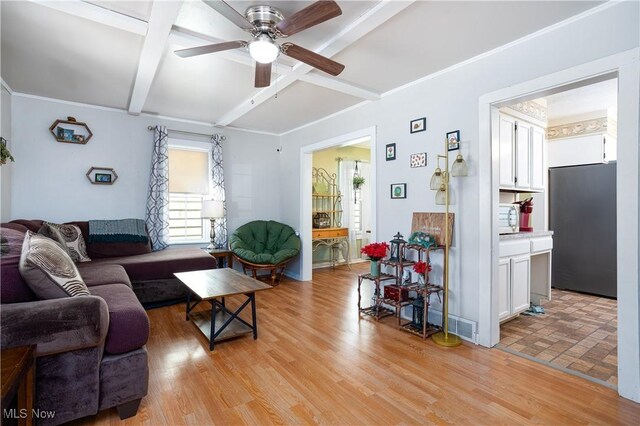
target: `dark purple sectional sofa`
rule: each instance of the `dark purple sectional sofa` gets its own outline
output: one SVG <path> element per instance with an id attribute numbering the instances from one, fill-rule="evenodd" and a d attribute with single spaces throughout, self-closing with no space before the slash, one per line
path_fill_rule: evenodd
<path id="1" fill-rule="evenodd" d="M 8 253 L 3 253 L 0 259 L 0 302 L 1 348 L 7 348 L 30 344 L 37 344 L 35 409 L 56 411 L 55 417 L 39 423 L 46 424 L 59 424 L 90 415 L 115 406 L 122 419 L 136 414 L 141 399 L 147 394 L 149 372 L 145 345 L 149 336 L 149 320 L 141 303 L 161 303 L 182 298 L 186 295 L 184 287 L 175 280 L 173 273 L 217 267 L 214 259 L 201 249 L 169 249 L 152 253 L 149 244 L 135 243 L 88 243 L 88 222 L 69 222 L 79 226 L 87 243 L 87 252 L 93 261 L 76 264 L 92 295 L 48 300 L 38 300 L 21 278 L 18 267 L 24 234 L 28 229 L 36 233 L 42 224 L 41 220 L 17 220 L 2 225 L 1 234 L 7 242 Z"/>

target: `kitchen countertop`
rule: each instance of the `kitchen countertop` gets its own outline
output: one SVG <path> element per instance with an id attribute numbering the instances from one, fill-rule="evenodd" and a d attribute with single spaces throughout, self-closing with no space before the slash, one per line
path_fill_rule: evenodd
<path id="1" fill-rule="evenodd" d="M 535 231 L 531 232 L 523 232 L 508 234 L 502 234 L 498 236 L 500 241 L 520 239 L 529 238 L 537 238 L 541 237 L 552 236 L 554 232 L 552 231 Z"/>

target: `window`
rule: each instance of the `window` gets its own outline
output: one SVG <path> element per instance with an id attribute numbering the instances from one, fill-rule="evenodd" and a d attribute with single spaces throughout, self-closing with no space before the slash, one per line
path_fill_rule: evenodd
<path id="1" fill-rule="evenodd" d="M 355 192 L 356 201 L 354 202 L 353 215 L 353 224 L 352 229 L 358 233 L 361 233 L 363 228 L 362 227 L 362 193 L 361 189 L 357 189 Z"/>
<path id="2" fill-rule="evenodd" d="M 169 159 L 169 234 L 171 243 L 180 243 L 206 241 L 209 230 L 209 221 L 201 218 L 202 201 L 209 193 L 210 178 L 209 152 L 201 149 L 170 146 L 168 155 Z"/>

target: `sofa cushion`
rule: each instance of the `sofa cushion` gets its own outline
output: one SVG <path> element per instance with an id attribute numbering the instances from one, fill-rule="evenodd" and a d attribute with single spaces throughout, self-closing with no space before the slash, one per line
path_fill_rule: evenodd
<path id="1" fill-rule="evenodd" d="M 114 264 L 100 264 L 92 262 L 77 263 L 76 265 L 86 285 L 89 287 L 108 284 L 123 284 L 131 288 L 131 282 L 125 270 L 122 266 Z"/>
<path id="2" fill-rule="evenodd" d="M 77 225 L 65 224 L 56 224 L 48 222 L 44 222 L 58 229 L 64 238 L 70 256 L 74 262 L 86 262 L 91 260 L 88 256 L 86 248 L 86 244 L 82 233 L 80 229 Z"/>
<path id="3" fill-rule="evenodd" d="M 63 250 L 69 254 L 69 251 L 67 247 L 65 239 L 61 232 L 56 228 L 45 222 L 40 228 L 37 233 L 53 240 L 58 243 Z"/>
<path id="4" fill-rule="evenodd" d="M 150 328 L 149 320 L 145 311 L 133 292 L 129 287 L 123 284 L 96 285 L 90 288 L 91 294 L 103 298 L 107 304 L 109 312 L 109 327 L 105 343 L 105 351 L 110 354 L 118 354 L 128 352 L 142 347 L 147 341 L 149 336 Z"/>
<path id="5" fill-rule="evenodd" d="M 0 255 L 0 301 L 3 303 L 18 303 L 36 300 L 36 296 L 27 285 L 24 281 L 19 271 L 19 262 L 25 235 L 28 229 L 20 224 L 2 224 L 0 231 L 0 236 L 6 240 L 6 244 L 7 252 Z"/>
<path id="6" fill-rule="evenodd" d="M 173 273 L 216 268 L 216 260 L 205 251 L 198 248 L 179 248 L 173 249 L 170 248 L 142 255 L 111 258 L 97 259 L 93 261 L 99 264 L 111 263 L 123 266 L 132 282 L 172 278 L 174 278 Z"/>
<path id="7" fill-rule="evenodd" d="M 34 293 L 41 299 L 52 299 L 66 297 L 75 297 L 89 294 L 88 290 L 74 263 L 66 252 L 60 247 L 58 243 L 44 236 L 28 231 L 24 239 L 19 265 L 20 272 L 24 280 Z"/>

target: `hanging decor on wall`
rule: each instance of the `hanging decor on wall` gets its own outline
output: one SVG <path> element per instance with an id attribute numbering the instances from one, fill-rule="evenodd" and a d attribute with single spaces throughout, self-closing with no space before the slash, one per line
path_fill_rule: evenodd
<path id="1" fill-rule="evenodd" d="M 410 124 L 410 133 L 416 133 L 426 131 L 426 117 L 422 117 L 411 121 Z"/>
<path id="2" fill-rule="evenodd" d="M 410 159 L 410 167 L 412 168 L 425 167 L 427 164 L 427 153 L 414 153 L 416 154 L 411 154 Z"/>
<path id="3" fill-rule="evenodd" d="M 396 159 L 396 143 L 386 144 L 386 161 L 391 161 Z"/>
<path id="4" fill-rule="evenodd" d="M 7 147 L 7 140 L 2 137 L 0 137 L 0 165 L 2 165 L 6 164 L 7 160 L 14 162 L 14 158 Z"/>
<path id="5" fill-rule="evenodd" d="M 118 178 L 118 176 L 113 168 L 92 166 L 86 174 L 87 179 L 93 184 L 100 185 L 112 185 Z"/>
<path id="6" fill-rule="evenodd" d="M 86 123 L 79 122 L 73 117 L 70 116 L 65 120 L 58 119 L 51 125 L 49 129 L 55 140 L 59 142 L 79 144 L 85 144 L 90 140 L 93 135 Z"/>
<path id="7" fill-rule="evenodd" d="M 448 132 L 446 135 L 448 151 L 458 150 L 460 146 L 459 144 L 460 142 L 460 132 L 461 131 L 457 130 L 456 131 Z"/>
<path id="8" fill-rule="evenodd" d="M 407 188 L 407 184 L 405 183 L 395 183 L 397 184 L 392 184 L 390 185 L 391 193 L 391 199 L 402 199 L 407 198 L 406 194 Z"/>

